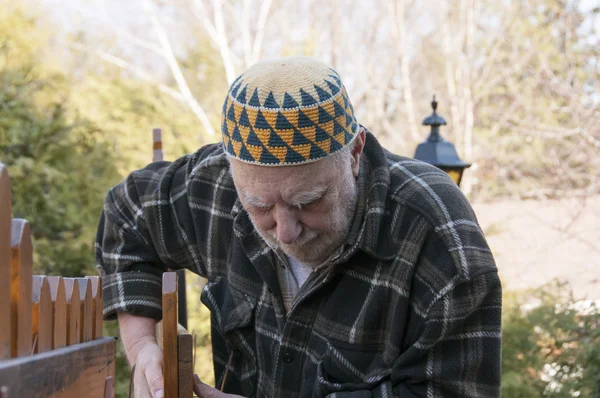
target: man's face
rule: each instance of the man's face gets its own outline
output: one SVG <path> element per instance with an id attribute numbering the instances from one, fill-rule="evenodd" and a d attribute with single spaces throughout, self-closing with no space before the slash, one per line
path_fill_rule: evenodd
<path id="1" fill-rule="evenodd" d="M 304 165 L 271 167 L 246 164 L 231 158 L 231 168 L 233 179 L 241 201 L 258 233 L 272 247 L 278 247 L 287 255 L 307 264 L 315 266 L 326 260 L 344 241 L 353 219 L 357 200 L 357 188 L 347 152 L 335 156 L 346 156 L 345 161 L 331 157 Z"/>

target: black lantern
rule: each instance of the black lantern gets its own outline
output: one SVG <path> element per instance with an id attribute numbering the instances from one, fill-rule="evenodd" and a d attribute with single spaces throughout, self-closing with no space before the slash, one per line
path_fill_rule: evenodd
<path id="1" fill-rule="evenodd" d="M 463 162 L 459 157 L 453 144 L 443 139 L 440 135 L 439 130 L 439 126 L 447 124 L 443 117 L 436 113 L 437 106 L 437 102 L 434 95 L 432 103 L 433 113 L 424 119 L 422 124 L 426 126 L 431 126 L 431 131 L 429 136 L 426 141 L 418 145 L 415 153 L 414 158 L 431 164 L 446 172 L 457 185 L 460 185 L 464 169 L 469 168 L 471 164 Z"/>

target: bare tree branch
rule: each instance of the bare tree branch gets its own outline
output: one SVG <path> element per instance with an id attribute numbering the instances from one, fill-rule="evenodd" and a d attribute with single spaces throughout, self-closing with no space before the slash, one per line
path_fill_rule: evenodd
<path id="1" fill-rule="evenodd" d="M 250 33 L 250 8 L 251 0 L 243 0 L 242 14 L 241 25 L 241 32 L 243 47 L 243 57 L 246 68 L 251 64 L 252 50 L 251 46 Z"/>
<path id="2" fill-rule="evenodd" d="M 224 21 L 221 2 L 220 0 L 213 0 L 213 12 L 219 48 L 224 65 L 224 67 L 228 84 L 232 83 L 236 76 L 235 69 L 232 60 Z"/>
<path id="3" fill-rule="evenodd" d="M 407 115 L 410 134 L 413 140 L 419 139 L 419 135 L 415 116 L 411 75 L 410 70 L 410 60 L 408 52 L 408 41 L 405 17 L 406 11 L 406 4 L 405 0 L 397 0 L 390 4 L 394 34 L 397 38 L 401 69 L 401 77 L 406 116 Z"/>
<path id="4" fill-rule="evenodd" d="M 168 37 L 157 15 L 153 5 L 148 0 L 144 2 L 144 7 L 149 14 L 150 19 L 163 50 L 163 55 L 168 65 L 181 93 L 189 107 L 199 120 L 203 126 L 208 136 L 212 139 L 216 139 L 216 133 L 209 120 L 205 112 L 192 93 L 182 72 L 174 53 Z"/>
<path id="5" fill-rule="evenodd" d="M 79 43 L 72 43 L 71 45 L 74 49 L 94 54 L 103 60 L 130 72 L 142 79 L 156 85 L 159 89 L 161 91 L 169 95 L 173 98 L 179 101 L 184 101 L 183 95 L 179 92 L 164 84 L 158 82 L 151 74 L 121 58 L 104 51 L 93 49 Z"/>
<path id="6" fill-rule="evenodd" d="M 203 0 L 194 0 L 192 9 L 195 16 L 200 20 L 202 25 L 205 29 L 209 35 L 214 44 L 217 46 L 219 45 L 219 39 L 215 28 L 211 21 L 208 17 L 208 15 L 203 3 Z"/>
<path id="7" fill-rule="evenodd" d="M 266 23 L 268 18 L 269 12 L 272 2 L 272 0 L 263 0 L 261 4 L 257 25 L 257 30 L 252 48 L 252 53 L 250 61 L 252 64 L 258 61 L 261 53 L 261 49 L 263 41 Z"/>

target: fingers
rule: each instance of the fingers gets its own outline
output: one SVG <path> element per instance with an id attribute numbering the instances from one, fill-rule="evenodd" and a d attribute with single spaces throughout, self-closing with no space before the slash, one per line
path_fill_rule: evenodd
<path id="1" fill-rule="evenodd" d="M 215 388 L 209 386 L 201 381 L 197 375 L 194 375 L 194 392 L 198 397 L 203 398 L 225 398 L 230 396 L 221 392 Z"/>
<path id="2" fill-rule="evenodd" d="M 152 398 L 164 398 L 164 380 L 162 368 L 162 363 L 157 360 L 152 360 L 147 363 L 145 371 L 146 380 L 150 390 L 153 393 Z"/>
<path id="3" fill-rule="evenodd" d="M 149 398 L 164 398 L 164 387 L 163 364 L 163 355 L 162 351 L 158 345 L 154 343 L 147 344 L 139 351 L 137 356 L 136 373 L 139 372 L 142 376 L 138 382 L 137 378 L 135 379 L 136 383 L 135 388 L 145 386 L 148 391 L 147 393 Z"/>
<path id="4" fill-rule="evenodd" d="M 134 393 L 133 397 L 136 398 L 153 398 L 153 397 L 150 391 L 144 375 L 141 369 L 134 369 Z"/>

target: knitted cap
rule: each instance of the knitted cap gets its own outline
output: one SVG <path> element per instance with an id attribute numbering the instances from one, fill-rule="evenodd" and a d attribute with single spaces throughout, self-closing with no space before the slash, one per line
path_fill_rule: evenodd
<path id="1" fill-rule="evenodd" d="M 271 166 L 281 166 L 308 163 L 328 156 L 351 144 L 359 131 L 359 127 L 346 91 L 337 72 L 320 62 L 308 57 L 294 57 L 275 60 L 254 65 L 234 81 L 229 90 L 223 107 L 222 124 L 222 137 L 225 150 L 231 156 L 245 162 Z"/>

